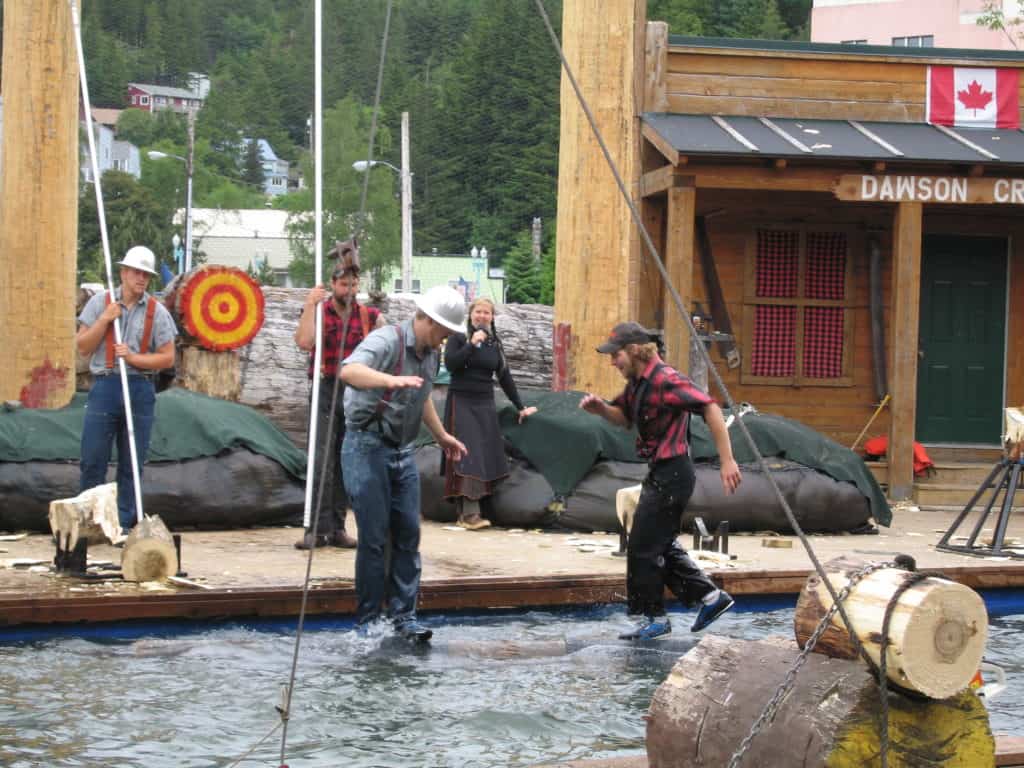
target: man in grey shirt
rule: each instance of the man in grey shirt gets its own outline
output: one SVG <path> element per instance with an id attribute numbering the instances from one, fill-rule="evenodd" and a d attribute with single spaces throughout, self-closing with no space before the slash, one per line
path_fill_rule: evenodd
<path id="1" fill-rule="evenodd" d="M 427 643 L 433 632 L 416 621 L 416 606 L 421 572 L 420 549 L 420 487 L 413 446 L 422 421 L 451 460 L 459 460 L 467 453 L 464 445 L 445 430 L 429 396 L 439 366 L 439 344 L 451 333 L 461 330 L 466 312 L 462 295 L 447 286 L 436 286 L 417 298 L 416 316 L 399 324 L 375 330 L 343 362 L 340 377 L 347 386 L 344 401 L 346 432 L 341 451 L 344 482 L 359 530 L 356 559 L 357 622 L 361 627 L 380 617 L 384 610 L 400 636 L 413 643 Z M 384 551 L 390 541 L 390 563 Z"/>
<path id="2" fill-rule="evenodd" d="M 120 265 L 121 287 L 115 293 L 116 301 L 111 302 L 108 291 L 98 293 L 91 298 L 80 314 L 76 342 L 79 353 L 89 357 L 93 383 L 87 402 L 81 440 L 80 463 L 80 492 L 105 483 L 113 443 L 117 441 L 118 455 L 117 479 L 119 520 L 124 534 L 135 525 L 137 515 L 126 416 L 117 359 L 125 360 L 140 479 L 149 443 L 154 417 L 155 401 L 154 377 L 159 371 L 173 366 L 175 357 L 174 339 L 177 333 L 172 317 L 162 303 L 146 292 L 150 278 L 156 274 L 156 259 L 152 251 L 144 246 L 136 246 L 128 250 Z M 113 324 L 121 318 L 121 344 L 115 344 Z"/>

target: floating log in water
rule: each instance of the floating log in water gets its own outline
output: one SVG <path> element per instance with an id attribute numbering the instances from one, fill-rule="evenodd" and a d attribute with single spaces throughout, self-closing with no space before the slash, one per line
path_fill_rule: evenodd
<path id="1" fill-rule="evenodd" d="M 940 578 L 927 578 L 900 594 L 890 622 L 887 656 L 887 677 L 895 684 L 933 698 L 946 698 L 964 689 L 978 670 L 986 643 L 988 616 L 982 597 L 968 587 Z M 855 586 L 843 605 L 867 654 L 875 664 L 879 664 L 884 614 L 895 592 L 913 572 L 887 567 L 869 574 Z M 794 621 L 797 641 L 802 648 L 833 602 L 820 578 L 812 574 L 803 588 L 796 607 Z M 815 647 L 815 652 L 838 658 L 854 659 L 857 655 L 843 620 L 837 613 Z M 864 562 L 846 557 L 827 562 L 824 567 L 837 593 L 846 586 L 852 574 L 866 566 Z"/>
<path id="2" fill-rule="evenodd" d="M 147 515 L 134 527 L 126 540 L 122 557 L 122 573 L 124 580 L 133 582 L 164 581 L 177 572 L 177 553 L 170 532 L 159 517 Z"/>
<path id="3" fill-rule="evenodd" d="M 727 765 L 800 653 L 792 641 L 746 641 L 709 635 L 678 661 L 666 681 L 656 691 L 649 710 L 646 743 L 650 768 L 720 768 Z M 753 739 L 740 766 L 859 768 L 878 764 L 880 698 L 877 684 L 863 663 L 811 654 L 772 722 Z M 965 691 L 947 700 L 928 700 L 891 690 L 889 697 L 889 765 L 904 768 L 976 768 L 995 765 L 993 740 L 986 710 L 975 694 Z"/>
<path id="4" fill-rule="evenodd" d="M 117 483 L 108 483 L 85 491 L 72 498 L 52 500 L 49 506 L 49 522 L 51 530 L 62 548 L 72 552 L 80 538 L 84 538 L 91 544 L 118 541 L 121 537 L 117 506 Z"/>

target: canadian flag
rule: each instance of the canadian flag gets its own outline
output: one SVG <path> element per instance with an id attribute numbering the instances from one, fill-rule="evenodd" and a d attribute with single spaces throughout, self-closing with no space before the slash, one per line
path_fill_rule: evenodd
<path id="1" fill-rule="evenodd" d="M 927 89 L 927 122 L 947 126 L 982 128 L 1000 128 L 1019 129 L 1019 69 L 971 68 L 940 66 L 929 66 Z"/>

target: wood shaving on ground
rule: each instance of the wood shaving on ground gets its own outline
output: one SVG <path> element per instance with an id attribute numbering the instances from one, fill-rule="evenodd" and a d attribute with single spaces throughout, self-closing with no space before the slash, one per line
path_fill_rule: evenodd
<path id="1" fill-rule="evenodd" d="M 24 539 L 28 537 L 28 533 L 20 533 L 18 534 L 8 534 L 0 535 L 0 541 L 7 542 L 18 541 Z"/>
<path id="2" fill-rule="evenodd" d="M 451 525 L 443 526 L 443 530 L 453 531 L 460 532 L 467 530 L 458 526 Z"/>

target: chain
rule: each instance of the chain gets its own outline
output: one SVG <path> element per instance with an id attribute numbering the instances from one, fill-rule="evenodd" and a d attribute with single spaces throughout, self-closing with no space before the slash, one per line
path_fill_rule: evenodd
<path id="1" fill-rule="evenodd" d="M 753 740 L 761 730 L 773 721 L 779 707 L 793 685 L 799 671 L 838 611 L 840 603 L 846 599 L 854 587 L 865 577 L 878 570 L 894 567 L 894 563 L 887 562 L 868 565 L 851 575 L 847 584 L 837 595 L 836 599 L 823 617 L 789 670 L 784 679 L 771 698 L 730 760 L 727 768 L 737 768 Z"/>

